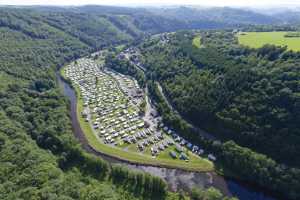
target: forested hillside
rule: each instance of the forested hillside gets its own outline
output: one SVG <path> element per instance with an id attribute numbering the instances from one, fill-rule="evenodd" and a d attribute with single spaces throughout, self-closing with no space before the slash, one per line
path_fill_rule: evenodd
<path id="1" fill-rule="evenodd" d="M 278 188 L 278 184 L 286 185 L 289 181 L 285 178 L 295 176 L 298 181 L 300 176 L 299 170 L 300 166 L 299 159 L 300 128 L 299 123 L 300 115 L 299 82 L 300 78 L 299 53 L 288 51 L 284 48 L 267 45 L 259 49 L 252 49 L 238 45 L 237 40 L 232 32 L 211 31 L 202 33 L 180 32 L 169 35 L 169 43 L 158 43 L 155 39 L 151 39 L 140 46 L 141 52 L 147 72 L 147 76 L 152 80 L 159 81 L 170 101 L 184 118 L 201 128 L 206 130 L 223 141 L 234 140 L 237 144 L 254 150 L 244 149 L 231 142 L 227 142 L 220 146 L 219 142 L 214 142 L 212 148 L 217 149 L 222 157 L 224 164 L 235 171 L 243 179 L 261 183 L 277 191 L 281 190 L 289 196 L 299 188 L 299 182 L 290 185 L 291 192 L 282 186 Z M 160 103 L 160 110 L 165 113 L 165 121 L 189 137 L 202 142 L 189 127 L 169 111 L 166 105 Z M 193 38 L 201 33 L 201 48 L 192 45 Z M 156 91 L 156 97 L 160 102 L 160 98 Z M 251 156 L 245 161 L 246 155 Z M 268 173 L 262 169 L 268 169 Z"/>
<path id="2" fill-rule="evenodd" d="M 72 135 L 68 111 L 68 103 L 61 93 L 56 82 L 55 72 L 56 68 L 71 60 L 87 54 L 93 48 L 67 32 L 77 24 L 67 25 L 62 25 L 60 29 L 47 23 L 38 13 L 19 10 L 1 10 L 0 41 L 1 62 L 0 67 L 0 77 L 1 81 L 0 88 L 0 173 L 0 199 L 139 199 L 159 197 L 163 199 L 166 192 L 166 185 L 161 179 L 115 167 L 111 168 L 109 164 L 96 157 L 86 154 Z M 93 36 L 89 29 L 82 30 L 83 35 Z M 62 20 L 60 15 L 56 21 Z M 118 37 L 115 37 L 115 42 L 118 42 Z M 116 35 L 120 34 L 116 30 Z M 99 42 L 99 46 L 104 45 Z M 170 198 L 169 194 L 166 198 Z"/>
<path id="3" fill-rule="evenodd" d="M 32 11 L 31 13 L 37 17 L 43 17 L 43 21 L 57 28 L 65 31 L 76 37 L 80 38 L 81 40 L 90 44 L 94 47 L 102 42 L 111 44 L 110 38 L 105 38 L 109 41 L 104 41 L 99 37 L 94 36 L 101 34 L 107 35 L 112 34 L 120 42 L 124 41 L 129 38 L 142 36 L 143 34 L 169 32 L 184 29 L 207 29 L 230 28 L 239 28 L 248 25 L 283 25 L 289 23 L 293 23 L 296 21 L 287 22 L 287 20 L 282 20 L 277 16 L 270 16 L 251 11 L 241 9 L 223 8 L 197 8 L 189 7 L 159 8 L 133 8 L 119 7 L 97 6 L 69 7 L 34 6 L 30 7 L 25 7 L 21 10 Z M 5 7 L 1 9 L 4 11 Z"/>
<path id="4" fill-rule="evenodd" d="M 228 7 L 212 8 L 198 7 L 200 8 L 189 6 L 180 6 L 182 7 L 167 8 L 163 9 L 159 8 L 155 9 L 155 8 L 149 10 L 154 13 L 171 19 L 175 19 L 188 21 L 191 23 L 196 23 L 200 21 L 208 23 L 212 23 L 212 27 L 216 25 L 216 27 L 221 25 L 225 27 L 236 25 L 249 24 L 274 24 L 282 22 L 274 17 L 262 14 L 247 10 L 230 8 Z"/>
<path id="5" fill-rule="evenodd" d="M 277 160 L 299 167 L 298 160 L 292 157 L 298 157 L 299 129 L 298 123 L 299 117 L 299 80 L 298 53 L 286 52 L 284 48 L 279 48 L 271 46 L 266 46 L 258 50 L 250 49 L 238 46 L 232 33 L 203 33 L 202 42 L 202 47 L 198 48 L 192 45 L 191 38 L 181 38 L 177 36 L 171 39 L 171 43 L 165 46 L 153 46 L 145 50 L 147 66 L 152 73 L 151 76 L 162 82 L 167 94 L 178 110 L 186 117 L 198 125 L 216 132 L 224 138 L 233 138 L 242 144 L 256 149 L 273 157 Z"/>

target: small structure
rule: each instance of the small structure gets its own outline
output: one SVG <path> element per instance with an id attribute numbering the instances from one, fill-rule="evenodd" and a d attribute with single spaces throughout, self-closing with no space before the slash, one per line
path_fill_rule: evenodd
<path id="1" fill-rule="evenodd" d="M 170 151 L 169 154 L 174 160 L 175 158 L 176 160 L 177 156 L 176 152 L 172 151 Z"/>
<path id="2" fill-rule="evenodd" d="M 89 113 L 87 109 L 84 109 L 81 114 L 82 114 L 83 119 L 84 118 L 87 118 L 88 117 L 88 113 Z"/>
<path id="3" fill-rule="evenodd" d="M 150 113 L 153 117 L 157 117 L 158 115 L 157 111 L 156 110 L 152 110 Z"/>
<path id="4" fill-rule="evenodd" d="M 183 139 L 182 140 L 180 143 L 180 145 L 184 146 L 185 144 L 186 146 L 187 141 Z"/>
<path id="5" fill-rule="evenodd" d="M 188 149 L 192 150 L 193 145 L 190 143 L 188 143 L 187 146 Z"/>
<path id="6" fill-rule="evenodd" d="M 186 154 L 182 152 L 179 157 L 181 160 L 189 160 L 189 158 Z"/>
<path id="7" fill-rule="evenodd" d="M 159 134 L 158 132 L 157 137 L 162 140 L 164 138 L 162 134 L 160 132 Z"/>
<path id="8" fill-rule="evenodd" d="M 157 148 L 156 147 L 152 147 L 151 150 L 152 157 L 153 156 L 155 156 L 158 152 Z"/>
<path id="9" fill-rule="evenodd" d="M 202 150 L 201 148 L 198 152 L 198 155 L 202 155 L 204 152 L 203 148 Z"/>
<path id="10" fill-rule="evenodd" d="M 208 154 L 208 159 L 212 161 L 216 161 L 216 157 L 212 154 Z"/>
<path id="11" fill-rule="evenodd" d="M 176 146 L 175 148 L 177 152 L 178 151 L 180 154 L 183 150 L 183 148 L 181 146 L 177 145 Z"/>
<path id="12" fill-rule="evenodd" d="M 199 149 L 199 147 L 195 145 L 194 145 L 192 149 L 193 152 L 197 152 Z"/>
<path id="13" fill-rule="evenodd" d="M 164 148 L 165 150 L 164 145 L 160 144 L 158 148 L 160 149 L 158 150 L 164 150 Z"/>
<path id="14" fill-rule="evenodd" d="M 143 152 L 144 148 L 143 144 L 138 144 L 138 147 L 141 152 L 142 150 Z"/>

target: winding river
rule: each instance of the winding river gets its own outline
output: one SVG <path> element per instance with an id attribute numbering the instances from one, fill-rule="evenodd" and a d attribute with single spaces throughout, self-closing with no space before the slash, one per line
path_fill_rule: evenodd
<path id="1" fill-rule="evenodd" d="M 58 82 L 65 96 L 69 99 L 70 103 L 70 115 L 72 123 L 73 132 L 75 136 L 80 142 L 83 148 L 87 151 L 94 154 L 111 163 L 126 165 L 132 169 L 144 171 L 149 173 L 160 177 L 166 180 L 171 191 L 176 191 L 180 190 L 189 191 L 194 187 L 204 187 L 206 188 L 212 186 L 217 188 L 223 193 L 229 196 L 235 196 L 242 200 L 276 200 L 277 198 L 272 197 L 269 193 L 259 188 L 254 187 L 241 182 L 225 178 L 214 173 L 208 173 L 190 172 L 177 169 L 172 169 L 139 165 L 130 164 L 124 161 L 117 160 L 108 156 L 106 156 L 95 150 L 89 145 L 80 126 L 77 118 L 76 109 L 76 104 L 77 104 L 75 91 L 60 77 L 59 72 L 57 72 L 57 76 Z"/>

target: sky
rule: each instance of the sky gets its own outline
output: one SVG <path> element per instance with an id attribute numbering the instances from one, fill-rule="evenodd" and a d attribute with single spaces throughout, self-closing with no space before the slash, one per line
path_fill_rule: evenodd
<path id="1" fill-rule="evenodd" d="M 159 5 L 157 6 L 164 5 L 191 5 L 214 6 L 242 6 L 240 7 L 247 6 L 253 7 L 262 6 L 283 6 L 281 5 L 288 6 L 295 5 L 300 6 L 300 0 L 0 0 L 0 5 L 85 5 L 90 4 L 109 5 L 113 5 L 126 6 L 124 5 L 133 6 L 140 6 L 145 5 L 152 6 Z"/>

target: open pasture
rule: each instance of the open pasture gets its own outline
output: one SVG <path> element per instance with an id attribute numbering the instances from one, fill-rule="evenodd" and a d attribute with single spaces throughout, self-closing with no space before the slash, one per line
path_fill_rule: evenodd
<path id="1" fill-rule="evenodd" d="M 239 43 L 243 45 L 255 48 L 259 48 L 266 44 L 271 44 L 279 46 L 287 46 L 288 50 L 300 51 L 300 37 L 285 37 L 286 34 L 291 32 L 242 32 L 244 33 L 240 33 L 237 35 Z"/>

